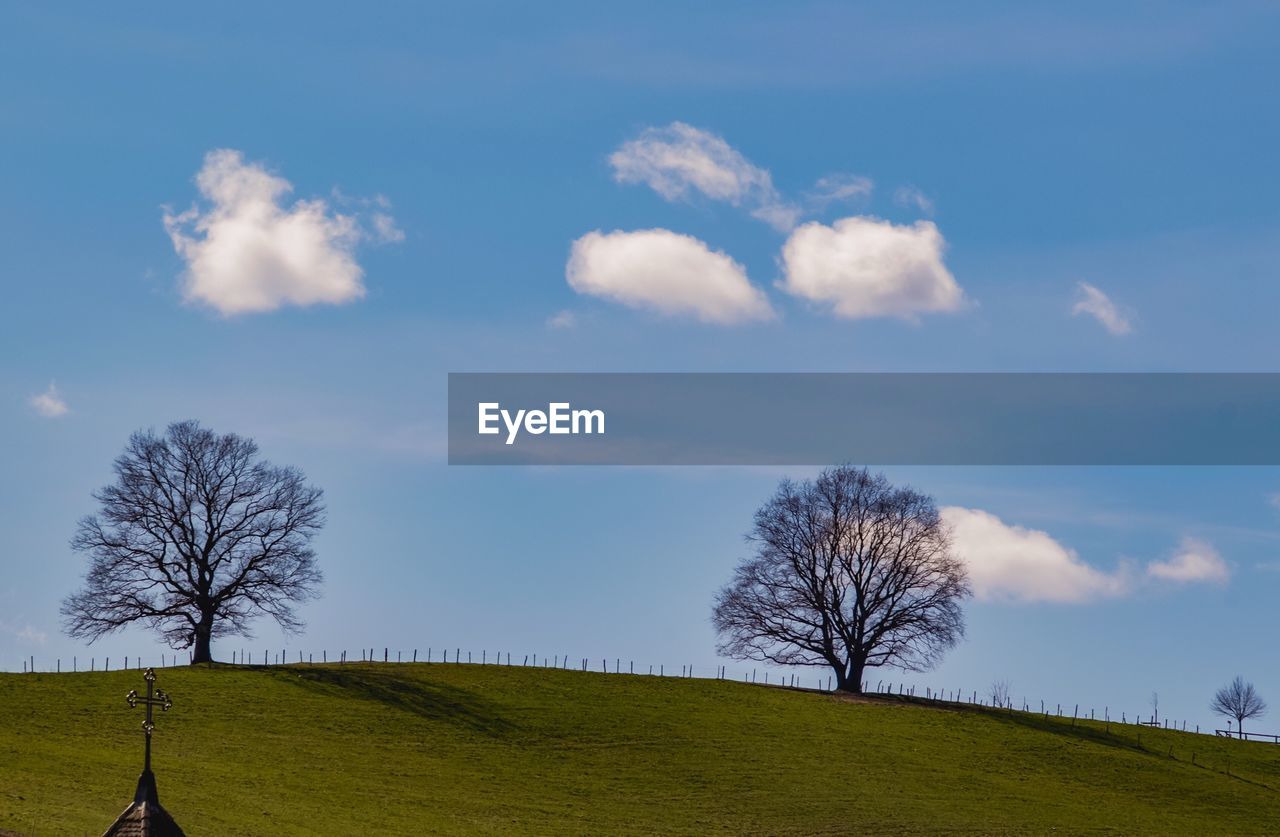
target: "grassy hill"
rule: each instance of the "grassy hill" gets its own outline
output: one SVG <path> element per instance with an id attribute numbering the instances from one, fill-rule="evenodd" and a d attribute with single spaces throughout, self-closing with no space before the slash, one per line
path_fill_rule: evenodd
<path id="1" fill-rule="evenodd" d="M 1192 834 L 1273 833 L 1280 818 L 1280 747 L 1173 732 L 972 708 L 948 708 L 901 700 L 861 700 L 735 683 L 489 666 L 352 664 L 321 667 L 164 669 L 159 684 L 175 696 L 175 708 L 159 719 L 154 747 L 161 799 L 190 835 L 504 833 L 590 834 L 747 832 L 764 834 L 1041 833 Z M 141 759 L 140 711 L 126 708 L 123 694 L 142 683 L 138 671 L 49 675 L 0 675 L 0 829 L 39 834 L 99 834 L 130 799 Z"/>

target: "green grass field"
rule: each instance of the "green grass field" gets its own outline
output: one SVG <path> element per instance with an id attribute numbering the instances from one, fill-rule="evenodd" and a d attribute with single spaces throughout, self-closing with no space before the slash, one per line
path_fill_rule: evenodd
<path id="1" fill-rule="evenodd" d="M 701 833 L 826 834 L 986 833 L 1275 834 L 1280 822 L 1280 746 L 1110 724 L 893 700 L 853 701 L 826 695 L 735 683 L 475 665 L 351 665 L 310 667 L 162 669 L 158 683 L 175 696 L 175 709 L 159 718 L 154 748 L 161 800 L 191 836 L 224 835 L 496 833 L 587 834 Z M 142 683 L 139 671 L 0 676 L 0 828 L 24 834 L 99 834 L 130 799 L 141 761 L 140 710 L 128 710 L 122 696 Z"/>

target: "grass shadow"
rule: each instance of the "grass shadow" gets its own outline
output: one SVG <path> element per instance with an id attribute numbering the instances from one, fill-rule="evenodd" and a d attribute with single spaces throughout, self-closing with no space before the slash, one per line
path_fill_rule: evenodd
<path id="1" fill-rule="evenodd" d="M 1120 722 L 1101 722 L 1091 718 L 1088 723 L 1072 723 L 1070 718 L 1027 711 L 1007 710 L 958 702 L 936 701 L 908 696 L 875 695 L 873 699 L 891 703 L 897 703 L 977 715 L 997 722 L 1016 725 L 1028 729 L 1143 755 L 1158 759 L 1171 759 L 1185 765 L 1213 772 L 1273 792 L 1277 790 L 1274 786 L 1245 776 L 1172 756 L 1165 747 L 1150 747 L 1141 740 L 1142 728 Z M 1110 732 L 1109 727 L 1116 727 L 1117 732 Z M 1161 730 L 1165 732 L 1181 732 L 1174 730 Z M 1132 737 L 1126 733 L 1133 729 Z"/>
<path id="2" fill-rule="evenodd" d="M 994 721 L 1016 725 L 1032 730 L 1164 758 L 1163 753 L 1145 746 L 1139 740 L 1108 732 L 1105 726 L 1099 728 L 1096 722 L 1072 724 L 1070 718 L 1025 711 L 999 709 L 957 701 L 933 700 L 907 695 L 867 694 L 861 697 L 867 702 L 905 705 L 980 716 Z M 1129 729 L 1128 725 L 1110 722 L 1119 729 Z"/>
<path id="3" fill-rule="evenodd" d="M 517 725 L 503 717 L 499 706 L 473 692 L 450 685 L 411 678 L 396 673 L 365 668 L 344 666 L 339 668 L 330 667 L 271 669 L 259 669 L 297 687 L 333 696 L 370 701 L 429 720 L 449 723 L 486 735 L 498 737 L 517 731 Z"/>

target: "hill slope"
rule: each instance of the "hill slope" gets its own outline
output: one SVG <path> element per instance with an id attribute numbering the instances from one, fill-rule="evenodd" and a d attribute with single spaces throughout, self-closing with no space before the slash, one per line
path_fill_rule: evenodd
<path id="1" fill-rule="evenodd" d="M 352 664 L 326 667 L 163 669 L 158 682 L 175 697 L 175 709 L 158 719 L 154 754 L 161 799 L 191 836 L 255 834 L 590 833 L 1001 833 L 1266 833 L 1280 817 L 1280 747 L 1171 732 L 992 711 L 889 701 L 863 701 L 735 683 L 489 666 Z M 0 829 L 47 834 L 99 834 L 130 798 L 141 759 L 140 710 L 128 711 L 122 695 L 142 683 L 138 671 L 87 674 L 0 675 Z"/>

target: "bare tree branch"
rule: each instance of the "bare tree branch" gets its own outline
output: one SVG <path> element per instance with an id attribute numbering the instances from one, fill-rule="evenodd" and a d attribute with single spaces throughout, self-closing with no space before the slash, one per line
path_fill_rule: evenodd
<path id="1" fill-rule="evenodd" d="M 912 490 L 895 488 L 884 477 L 849 465 L 827 469 L 815 481 L 782 482 L 774 496 L 757 511 L 749 540 L 756 552 L 737 567 L 733 581 L 717 594 L 712 619 L 720 637 L 718 651 L 729 656 L 779 664 L 832 667 L 840 690 L 860 691 L 865 667 L 887 665 L 909 670 L 928 670 L 964 635 L 961 601 L 970 594 L 965 566 L 951 553 L 950 537 L 931 498 Z"/>
<path id="2" fill-rule="evenodd" d="M 172 648 L 192 648 L 195 663 L 211 660 L 211 639 L 227 635 L 248 635 L 251 621 L 262 614 L 273 618 L 288 632 L 302 629 L 294 606 L 316 595 L 322 578 L 309 542 L 325 523 L 321 489 L 308 485 L 301 471 L 260 460 L 255 442 L 232 434 L 218 435 L 191 420 L 170 425 L 162 437 L 150 431 L 134 433 L 114 465 L 115 481 L 94 494 L 100 513 L 83 518 L 70 545 L 91 559 L 83 588 L 63 601 L 64 630 L 72 637 L 94 641 L 135 622 L 158 632 Z"/>
<path id="3" fill-rule="evenodd" d="M 1267 710 L 1267 704 L 1256 691 L 1252 683 L 1247 683 L 1238 674 L 1231 683 L 1217 691 L 1210 706 L 1211 712 L 1237 720 L 1240 737 L 1244 737 L 1244 720 L 1265 715 Z"/>

